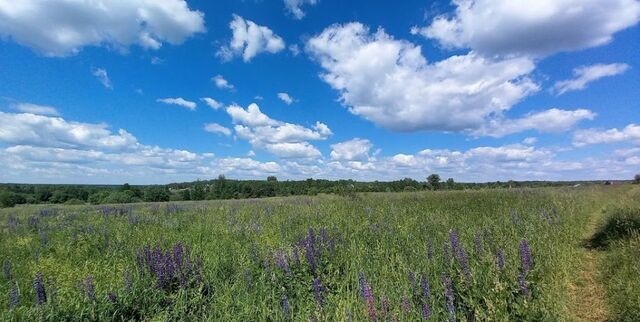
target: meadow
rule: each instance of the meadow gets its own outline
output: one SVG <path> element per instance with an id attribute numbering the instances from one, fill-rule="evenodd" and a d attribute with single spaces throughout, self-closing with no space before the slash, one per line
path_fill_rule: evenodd
<path id="1" fill-rule="evenodd" d="M 394 193 L 370 193 L 347 196 L 324 195 L 261 199 L 120 205 L 28 205 L 0 210 L 0 259 L 4 262 L 0 285 L 0 320 L 7 321 L 346 321 L 561 321 L 590 320 L 584 298 L 603 295 L 608 318 L 631 321 L 639 315 L 638 268 L 639 243 L 636 224 L 640 191 L 635 185 L 585 187 L 496 189 L 473 191 L 437 191 Z M 609 286 L 603 294 L 591 294 L 578 272 L 595 275 L 595 281 Z M 597 272 L 584 272 L 589 252 L 597 252 L 593 262 Z M 624 226 L 623 234 L 606 226 L 613 221 L 613 227 Z"/>

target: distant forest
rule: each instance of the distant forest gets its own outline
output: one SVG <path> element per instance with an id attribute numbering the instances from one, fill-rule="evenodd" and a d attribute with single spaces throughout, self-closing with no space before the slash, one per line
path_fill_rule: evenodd
<path id="1" fill-rule="evenodd" d="M 145 202 L 258 198 L 282 196 L 329 194 L 351 195 L 360 192 L 390 192 L 432 190 L 451 190 L 530 187 L 569 186 L 580 184 L 611 184 L 611 182 L 597 181 L 564 182 L 541 181 L 516 181 L 477 183 L 459 183 L 450 178 L 443 182 L 437 174 L 432 174 L 423 182 L 408 178 L 395 181 L 384 181 L 363 182 L 351 180 L 333 180 L 310 179 L 295 181 L 280 181 L 273 175 L 264 180 L 240 180 L 228 179 L 221 175 L 217 179 L 182 183 L 173 183 L 165 185 L 85 185 L 4 184 L 0 184 L 0 207 L 12 207 L 18 204 L 115 204 Z"/>

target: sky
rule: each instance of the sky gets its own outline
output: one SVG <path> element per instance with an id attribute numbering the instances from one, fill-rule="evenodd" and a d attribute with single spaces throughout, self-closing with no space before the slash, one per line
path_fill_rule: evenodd
<path id="1" fill-rule="evenodd" d="M 432 173 L 462 181 L 631 179 L 640 169 L 640 0 L 459 0 L 450 1 L 233 0 L 20 0 L 0 0 L 0 183 L 151 184 L 211 179 L 223 174 L 228 178 L 263 179 L 274 174 L 279 180 L 308 178 L 373 180 L 395 180 L 407 177 L 422 180 Z"/>

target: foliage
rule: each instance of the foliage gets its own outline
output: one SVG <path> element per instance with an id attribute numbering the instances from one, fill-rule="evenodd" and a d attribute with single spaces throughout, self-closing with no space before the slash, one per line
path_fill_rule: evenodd
<path id="1" fill-rule="evenodd" d="M 578 243 L 586 227 L 584 217 L 628 188 L 624 187 L 562 188 L 357 194 L 356 198 L 327 195 L 267 199 L 100 206 L 29 206 L 0 210 L 0 260 L 7 263 L 7 273 L 0 281 L 0 320 L 27 321 L 91 320 L 200 321 L 340 321 L 389 320 L 414 321 L 427 317 L 434 321 L 450 320 L 554 321 L 567 319 L 567 291 L 579 262 Z M 131 190 L 116 189 L 109 193 L 128 194 Z"/>

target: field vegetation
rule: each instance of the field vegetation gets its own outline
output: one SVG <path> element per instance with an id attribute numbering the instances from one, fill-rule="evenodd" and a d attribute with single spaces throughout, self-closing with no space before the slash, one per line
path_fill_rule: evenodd
<path id="1" fill-rule="evenodd" d="M 577 187 L 500 189 L 306 196 L 259 199 L 100 205 L 27 205 L 0 210 L 0 258 L 3 262 L 3 276 L 0 282 L 0 320 L 15 321 L 145 320 L 150 321 L 479 321 L 575 321 L 583 293 L 575 276 L 585 268 L 586 252 L 597 252 L 598 282 L 607 285 L 605 302 L 612 320 L 638 320 L 638 248 L 638 215 L 640 191 L 635 185 Z"/>

